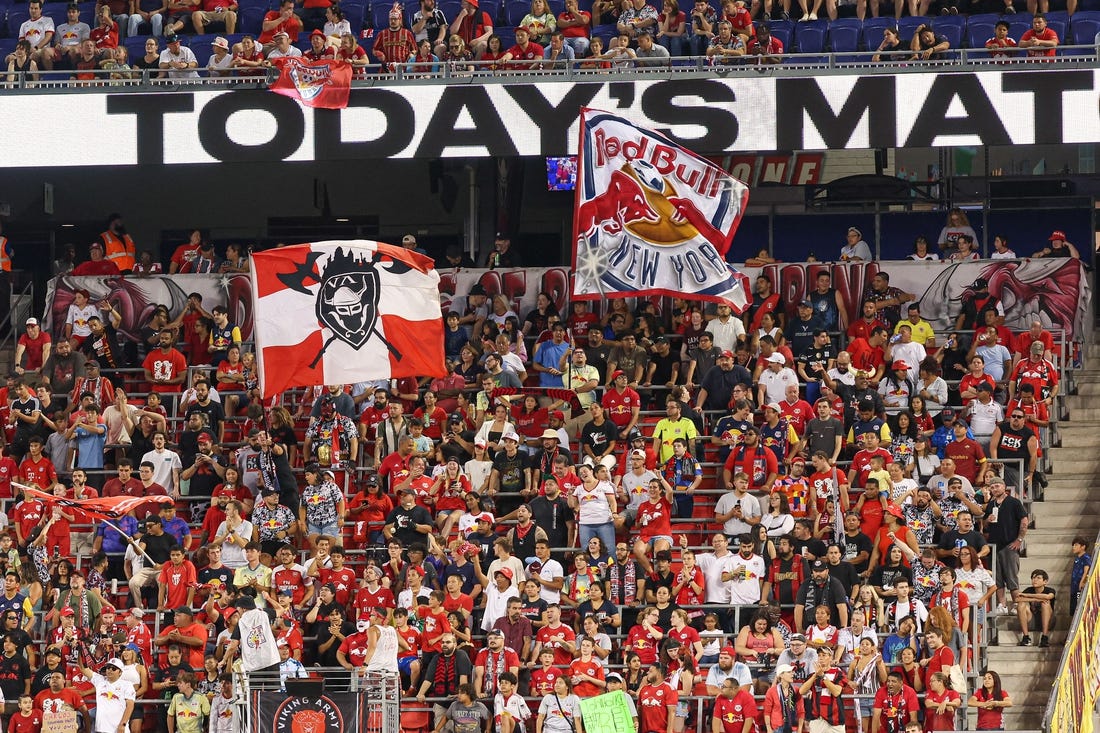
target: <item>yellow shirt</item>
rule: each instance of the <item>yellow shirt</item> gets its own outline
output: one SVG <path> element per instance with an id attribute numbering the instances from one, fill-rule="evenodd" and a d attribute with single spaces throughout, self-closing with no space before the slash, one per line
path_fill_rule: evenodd
<path id="1" fill-rule="evenodd" d="M 898 322 L 894 330 L 894 334 L 899 334 L 901 326 L 906 325 L 910 326 L 912 331 L 912 340 L 917 343 L 924 345 L 930 340 L 935 338 L 934 330 L 930 323 L 921 318 L 915 325 L 910 320 L 906 319 Z"/>

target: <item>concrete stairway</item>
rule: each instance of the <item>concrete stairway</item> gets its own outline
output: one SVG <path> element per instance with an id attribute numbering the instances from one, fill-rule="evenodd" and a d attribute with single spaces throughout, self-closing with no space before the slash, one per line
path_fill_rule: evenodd
<path id="1" fill-rule="evenodd" d="M 1100 346 L 1095 344 L 1087 347 L 1085 369 L 1074 372 L 1079 392 L 1066 398 L 1070 419 L 1059 423 L 1060 446 L 1050 450 L 1053 467 L 1043 501 L 1032 503 L 1032 518 L 1035 525 L 1027 537 L 1027 557 L 1021 560 L 1020 581 L 1022 588 L 1030 584 L 1031 571 L 1041 568 L 1050 575 L 1050 584 L 1056 591 L 1055 621 L 1049 648 L 1017 647 L 1021 632 L 1014 614 L 996 619 L 998 645 L 988 649 L 988 667 L 997 671 L 1014 702 L 1014 707 L 1005 712 L 1005 725 L 1007 730 L 1039 730 L 1068 634 L 1069 616 L 1069 576 L 1072 564 L 1070 545 L 1073 536 L 1082 535 L 1092 544 L 1100 530 L 1100 502 L 1090 501 L 1096 486 L 1100 484 Z M 1038 634 L 1032 634 L 1033 645 L 1039 642 Z M 971 712 L 970 727 L 974 728 L 974 716 Z"/>

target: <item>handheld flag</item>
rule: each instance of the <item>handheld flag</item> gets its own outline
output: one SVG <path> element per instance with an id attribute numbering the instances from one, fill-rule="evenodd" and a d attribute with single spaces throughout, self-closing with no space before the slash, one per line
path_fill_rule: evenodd
<path id="1" fill-rule="evenodd" d="M 340 59 L 328 59 L 313 61 L 299 57 L 285 57 L 275 60 L 280 70 L 280 75 L 270 86 L 271 91 L 297 99 L 305 106 L 330 109 L 345 109 L 348 104 L 352 74 L 352 67 L 347 61 Z"/>
<path id="2" fill-rule="evenodd" d="M 748 201 L 748 187 L 718 167 L 658 133 L 638 127 L 623 117 L 587 108 L 582 110 L 574 225 L 574 298 L 585 299 L 632 296 L 644 293 L 727 302 L 740 314 L 750 303 L 748 278 L 724 260 Z"/>
<path id="3" fill-rule="evenodd" d="M 363 240 L 343 242 L 333 241 L 283 247 L 251 255 L 256 348 L 262 392 L 265 399 L 290 387 L 348 383 L 405 376 L 446 376 L 439 292 L 439 277 L 430 258 L 398 246 Z"/>

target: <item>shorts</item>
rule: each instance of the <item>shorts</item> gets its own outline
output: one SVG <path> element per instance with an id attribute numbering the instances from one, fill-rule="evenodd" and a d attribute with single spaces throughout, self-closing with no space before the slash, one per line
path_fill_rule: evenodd
<path id="1" fill-rule="evenodd" d="M 662 540 L 667 541 L 671 548 L 674 544 L 672 536 L 668 535 L 657 535 L 650 538 L 646 543 L 650 551 L 653 553 L 656 542 Z"/>
<path id="2" fill-rule="evenodd" d="M 326 535 L 330 537 L 340 537 L 341 534 L 337 524 L 333 523 L 322 525 L 318 525 L 311 522 L 307 522 L 307 535 Z"/>
<path id="3" fill-rule="evenodd" d="M 218 12 L 204 11 L 199 11 L 201 18 L 201 22 L 205 25 L 220 22 L 225 23 L 227 16 L 227 11 Z M 224 397 L 227 393 L 225 392 L 219 392 Z"/>
<path id="4" fill-rule="evenodd" d="M 411 663 L 418 661 L 418 657 L 413 656 L 398 658 L 398 668 L 400 673 L 407 675 L 411 675 Z"/>
<path id="5" fill-rule="evenodd" d="M 690 710 L 688 701 L 681 701 L 677 703 L 675 713 L 675 717 L 680 718 L 686 719 L 688 717 Z"/>
<path id="6" fill-rule="evenodd" d="M 1018 579 L 1020 562 L 1020 557 L 1018 552 L 1007 547 L 997 550 L 996 585 L 1010 591 L 1020 591 Z"/>
<path id="7" fill-rule="evenodd" d="M 867 718 L 873 716 L 874 696 L 866 698 L 855 697 L 856 709 L 857 715 L 862 718 Z"/>
<path id="8" fill-rule="evenodd" d="M 142 720 L 145 715 L 145 706 L 139 703 L 135 703 L 131 717 L 131 720 Z"/>

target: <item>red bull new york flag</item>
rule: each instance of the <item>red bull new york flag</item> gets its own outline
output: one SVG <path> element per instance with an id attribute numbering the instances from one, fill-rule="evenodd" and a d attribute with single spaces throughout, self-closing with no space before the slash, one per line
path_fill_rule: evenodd
<path id="1" fill-rule="evenodd" d="M 403 248 L 367 240 L 318 242 L 274 249 L 252 255 L 252 286 L 255 309 L 255 335 L 262 392 L 266 398 L 290 387 L 348 383 L 405 376 L 445 376 L 443 329 L 438 293 L 439 277 L 430 258 Z"/>
<path id="2" fill-rule="evenodd" d="M 638 127 L 622 117 L 593 109 L 583 109 L 574 224 L 574 298 L 589 299 L 630 296 L 644 293 L 728 302 L 740 314 L 749 305 L 748 279 L 724 260 L 748 200 L 748 187 L 718 167 L 659 134 Z"/>
<path id="3" fill-rule="evenodd" d="M 272 91 L 298 99 L 303 104 L 310 107 L 334 109 L 342 109 L 347 107 L 350 91 L 352 68 L 348 62 L 341 59 L 329 59 L 314 61 L 298 57 L 287 57 L 274 60 L 280 71 L 280 75 L 270 87 Z"/>

